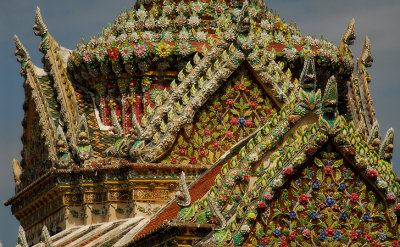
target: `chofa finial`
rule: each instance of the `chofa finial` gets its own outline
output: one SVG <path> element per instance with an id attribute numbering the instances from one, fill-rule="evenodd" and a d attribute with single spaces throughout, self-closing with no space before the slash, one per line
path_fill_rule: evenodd
<path id="1" fill-rule="evenodd" d="M 176 194 L 177 200 L 177 204 L 182 207 L 186 207 L 190 205 L 191 201 L 191 199 L 186 181 L 185 173 L 182 171 L 180 178 L 179 186 L 179 190 Z"/>
<path id="2" fill-rule="evenodd" d="M 346 30 L 342 37 L 339 49 L 343 54 L 349 54 L 352 58 L 353 56 L 353 54 L 349 47 L 351 45 L 353 45 L 356 38 L 355 33 L 355 20 L 353 17 L 350 21 Z"/>
<path id="3" fill-rule="evenodd" d="M 360 57 L 358 63 L 359 67 L 362 66 L 365 68 L 367 67 L 371 67 L 373 62 L 373 59 L 371 55 L 371 45 L 368 36 L 366 36 L 363 45 L 363 49 Z"/>
<path id="4" fill-rule="evenodd" d="M 392 128 L 390 128 L 387 132 L 384 139 L 382 144 L 380 148 L 379 154 L 381 158 L 389 162 L 392 158 L 392 156 L 394 145 L 393 147 L 394 139 L 394 129 Z"/>
<path id="5" fill-rule="evenodd" d="M 16 48 L 15 53 L 14 51 L 15 56 L 20 56 L 16 58 L 18 62 L 21 63 L 21 67 L 20 74 L 23 76 L 27 75 L 26 74 L 26 63 L 31 60 L 29 54 L 25 48 L 22 44 L 17 35 L 14 35 L 14 40 Z"/>
<path id="6" fill-rule="evenodd" d="M 21 63 L 25 62 L 29 60 L 30 60 L 30 58 L 29 54 L 25 48 L 22 44 L 20 40 L 17 35 L 14 35 L 14 40 L 16 48 L 15 53 L 14 51 L 15 56 L 21 56 L 17 58 L 17 61 Z"/>
<path id="7" fill-rule="evenodd" d="M 35 21 L 35 25 L 33 27 L 35 35 L 39 36 L 43 36 L 43 35 L 47 34 L 48 30 L 46 25 L 45 24 L 42 18 L 41 12 L 39 7 L 37 6 L 36 10 Z"/>

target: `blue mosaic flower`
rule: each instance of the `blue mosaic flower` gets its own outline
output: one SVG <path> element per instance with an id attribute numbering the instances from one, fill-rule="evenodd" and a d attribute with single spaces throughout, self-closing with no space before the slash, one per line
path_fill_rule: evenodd
<path id="1" fill-rule="evenodd" d="M 329 197 L 325 200 L 327 201 L 325 202 L 328 207 L 330 207 L 334 205 L 335 201 L 333 198 Z"/>
<path id="2" fill-rule="evenodd" d="M 378 236 L 381 241 L 385 241 L 386 237 L 386 234 L 382 233 L 381 232 Z"/>
<path id="3" fill-rule="evenodd" d="M 370 221 L 371 217 L 369 213 L 365 213 L 363 216 L 363 220 L 366 221 Z"/>
<path id="4" fill-rule="evenodd" d="M 314 172 L 312 170 L 310 173 L 310 177 L 313 178 L 314 176 Z"/>
<path id="5" fill-rule="evenodd" d="M 245 126 L 245 122 L 247 122 L 243 119 L 245 118 L 240 118 L 239 117 L 238 122 L 240 126 Z"/>
<path id="6" fill-rule="evenodd" d="M 277 227 L 273 232 L 274 235 L 278 237 L 281 235 L 281 232 Z"/>
<path id="7" fill-rule="evenodd" d="M 320 238 L 323 242 L 327 237 L 327 235 L 325 231 L 326 230 L 322 230 L 320 233 Z"/>
<path id="8" fill-rule="evenodd" d="M 337 230 L 339 231 L 336 231 L 336 232 L 333 237 L 333 238 L 337 240 L 341 239 L 341 231 Z"/>
<path id="9" fill-rule="evenodd" d="M 339 189 L 341 190 L 345 190 L 346 188 L 346 184 L 342 182 L 341 184 L 340 182 Z"/>
<path id="10" fill-rule="evenodd" d="M 292 210 L 289 214 L 289 218 L 293 220 L 294 219 L 296 218 L 296 213 L 293 211 Z"/>
<path id="11" fill-rule="evenodd" d="M 312 187 L 314 190 L 318 190 L 320 185 L 319 181 L 315 181 L 312 183 Z"/>
<path id="12" fill-rule="evenodd" d="M 312 212 L 310 216 L 311 216 L 311 218 L 315 220 L 316 219 L 318 219 L 319 213 L 315 211 L 313 212 Z"/>
<path id="13" fill-rule="evenodd" d="M 346 212 L 341 212 L 340 215 L 340 219 L 345 220 L 348 218 L 348 213 Z"/>

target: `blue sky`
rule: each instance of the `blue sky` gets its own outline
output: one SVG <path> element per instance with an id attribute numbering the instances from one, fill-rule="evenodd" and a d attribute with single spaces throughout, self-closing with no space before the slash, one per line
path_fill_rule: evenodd
<path id="1" fill-rule="evenodd" d="M 40 65 L 41 54 L 38 52 L 39 38 L 34 35 L 32 29 L 34 22 L 35 9 L 37 5 L 41 7 L 43 18 L 54 38 L 63 46 L 72 49 L 84 38 L 95 35 L 115 19 L 124 8 L 130 8 L 135 2 L 131 0 L 87 0 L 83 1 L 75 0 L 64 1 L 56 0 L 0 0 L 0 73 L 1 77 L 0 90 L 0 201 L 8 200 L 14 193 L 14 184 L 11 165 L 13 157 L 20 159 L 22 127 L 20 123 L 23 117 L 22 105 L 24 100 L 22 84 L 24 79 L 19 76 L 19 64 L 15 61 L 14 52 L 13 35 L 17 34 L 28 51 L 36 65 Z M 396 0 L 334 0 L 268 0 L 267 5 L 280 13 L 282 19 L 295 21 L 303 35 L 309 34 L 331 40 L 338 46 L 342 34 L 345 30 L 349 21 L 353 16 L 356 20 L 356 42 L 352 49 L 357 58 L 361 52 L 364 35 L 368 35 L 371 41 L 374 64 L 370 71 L 372 77 L 371 88 L 371 93 L 383 136 L 388 128 L 393 127 L 400 132 L 400 115 L 396 110 L 400 105 L 400 71 L 398 67 L 400 56 L 400 15 L 400 1 Z M 18 223 L 11 214 L 10 208 L 0 205 L 0 240 L 4 246 L 15 246 Z M 395 170 L 400 175 L 400 155 L 397 149 L 396 143 L 399 136 L 396 131 L 393 165 Z"/>

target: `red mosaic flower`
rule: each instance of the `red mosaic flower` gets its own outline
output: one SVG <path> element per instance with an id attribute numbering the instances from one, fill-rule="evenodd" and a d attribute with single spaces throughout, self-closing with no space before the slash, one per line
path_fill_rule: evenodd
<path id="1" fill-rule="evenodd" d="M 186 153 L 186 149 L 182 148 L 179 150 L 179 155 L 184 156 Z"/>
<path id="2" fill-rule="evenodd" d="M 233 132 L 229 131 L 228 130 L 225 134 L 225 137 L 228 138 L 233 138 Z"/>
<path id="3" fill-rule="evenodd" d="M 234 88 L 237 92 L 238 91 L 240 90 L 240 86 L 239 85 L 235 85 Z"/>
<path id="4" fill-rule="evenodd" d="M 238 123 L 238 119 L 237 118 L 233 118 L 230 120 L 230 124 L 233 125 L 237 125 Z"/>
<path id="5" fill-rule="evenodd" d="M 171 157 L 171 162 L 172 164 L 176 164 L 177 162 L 177 158 L 173 157 L 172 159 Z"/>
<path id="6" fill-rule="evenodd" d="M 266 245 L 268 245 L 270 241 L 269 240 L 267 237 L 263 237 L 262 239 L 262 243 Z"/>
<path id="7" fill-rule="evenodd" d="M 250 175 L 247 173 L 243 173 L 241 177 L 241 180 L 244 182 L 249 182 L 250 178 Z"/>
<path id="8" fill-rule="evenodd" d="M 288 245 L 286 241 L 282 241 L 280 245 L 280 247 L 287 247 Z"/>
<path id="9" fill-rule="evenodd" d="M 357 193 L 352 193 L 350 196 L 350 201 L 355 203 L 356 202 L 359 200 L 359 197 Z"/>
<path id="10" fill-rule="evenodd" d="M 307 229 L 306 228 L 303 232 L 303 236 L 308 239 L 311 238 L 311 230 Z"/>
<path id="11" fill-rule="evenodd" d="M 198 162 L 196 157 L 191 157 L 190 160 L 191 165 L 192 164 L 196 164 Z"/>
<path id="12" fill-rule="evenodd" d="M 272 200 L 273 196 L 271 195 L 273 194 L 267 193 L 264 195 L 264 199 L 267 201 L 268 201 Z"/>
<path id="13" fill-rule="evenodd" d="M 199 155 L 199 156 L 204 157 L 206 154 L 206 150 L 205 149 L 201 149 L 198 151 Z"/>
<path id="14" fill-rule="evenodd" d="M 359 234 L 355 231 L 351 231 L 350 234 L 350 238 L 354 239 L 353 240 L 357 239 L 358 235 Z"/>
<path id="15" fill-rule="evenodd" d="M 294 241 L 295 240 L 297 235 L 296 236 L 296 231 L 295 233 L 294 231 L 289 234 L 289 239 L 290 241 Z"/>
<path id="16" fill-rule="evenodd" d="M 335 231 L 334 230 L 333 228 L 329 227 L 326 229 L 326 232 L 327 236 L 332 237 L 333 236 Z"/>
<path id="17" fill-rule="evenodd" d="M 293 172 L 292 168 L 286 168 L 283 170 L 283 174 L 286 176 L 290 176 L 294 173 Z"/>
<path id="18" fill-rule="evenodd" d="M 325 170 L 325 174 L 329 174 L 328 175 L 332 173 L 332 166 L 326 166 L 324 170 Z"/>
<path id="19" fill-rule="evenodd" d="M 378 173 L 374 170 L 370 169 L 369 171 L 368 169 L 367 176 L 371 179 L 376 179 L 378 177 Z"/>
<path id="20" fill-rule="evenodd" d="M 303 204 L 303 205 L 308 203 L 308 196 L 304 194 L 300 196 L 299 199 L 300 203 Z"/>
<path id="21" fill-rule="evenodd" d="M 372 235 L 368 234 L 365 236 L 365 238 L 368 242 L 372 241 L 373 237 L 372 239 Z"/>
<path id="22" fill-rule="evenodd" d="M 214 110 L 217 111 L 220 109 L 220 105 L 214 105 Z"/>
<path id="23" fill-rule="evenodd" d="M 267 109 L 266 112 L 267 116 L 268 115 L 272 113 L 272 109 Z"/>
<path id="24" fill-rule="evenodd" d="M 386 197 L 387 199 L 388 200 L 392 202 L 396 199 L 396 197 L 394 193 L 388 193 Z"/>
<path id="25" fill-rule="evenodd" d="M 224 193 L 222 194 L 220 194 L 219 197 L 219 201 L 223 202 L 224 203 L 228 201 L 228 196 Z"/>
<path id="26" fill-rule="evenodd" d="M 400 211 L 400 203 L 396 206 L 396 209 L 399 213 Z"/>
<path id="27" fill-rule="evenodd" d="M 219 149 L 221 146 L 220 142 L 218 141 L 216 141 L 213 145 L 214 149 Z"/>
<path id="28" fill-rule="evenodd" d="M 253 126 L 253 122 L 250 120 L 246 120 L 245 125 L 246 127 L 251 128 Z"/>
<path id="29" fill-rule="evenodd" d="M 396 240 L 395 240 L 392 242 L 392 246 L 395 247 L 399 247 L 400 245 L 398 241 Z"/>
<path id="30" fill-rule="evenodd" d="M 233 106 L 234 105 L 234 101 L 232 99 L 228 99 L 226 102 L 227 105 L 229 106 Z"/>
<path id="31" fill-rule="evenodd" d="M 250 104 L 250 108 L 254 110 L 255 109 L 257 108 L 258 104 L 257 102 L 252 101 Z"/>
<path id="32" fill-rule="evenodd" d="M 109 57 L 111 61 L 116 61 L 114 60 L 118 59 L 119 55 L 119 50 L 116 48 L 111 48 L 108 52 Z"/>
<path id="33" fill-rule="evenodd" d="M 266 204 L 262 201 L 259 201 L 257 205 L 257 208 L 260 210 L 264 210 L 266 208 Z"/>
<path id="34" fill-rule="evenodd" d="M 203 132 L 204 135 L 207 136 L 211 134 L 210 130 L 208 129 L 204 129 Z"/>

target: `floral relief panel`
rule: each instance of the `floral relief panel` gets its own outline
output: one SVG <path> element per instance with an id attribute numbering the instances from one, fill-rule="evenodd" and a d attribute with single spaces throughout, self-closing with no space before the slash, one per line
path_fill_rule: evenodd
<path id="1" fill-rule="evenodd" d="M 260 215 L 261 219 L 250 232 L 246 246 L 334 246 L 399 246 L 395 230 L 389 229 L 390 223 L 385 214 L 386 207 L 383 201 L 370 187 L 364 183 L 364 179 L 343 160 L 337 152 L 321 152 L 313 161 L 311 166 L 304 169 L 301 173 L 293 175 L 293 180 L 283 188 L 273 199 L 270 193 L 265 194 L 263 203 L 267 205 L 265 211 Z M 378 174 L 367 174 L 372 179 L 376 178 Z"/>
<path id="2" fill-rule="evenodd" d="M 277 109 L 269 98 L 264 90 L 256 80 L 250 75 L 250 71 L 243 66 L 236 71 L 231 77 L 204 105 L 195 115 L 194 120 L 193 130 L 189 138 L 185 137 L 183 133 L 178 136 L 177 140 L 170 153 L 162 162 L 176 164 L 203 164 L 208 165 L 212 164 L 235 144 L 265 124 L 269 117 L 273 115 Z"/>

